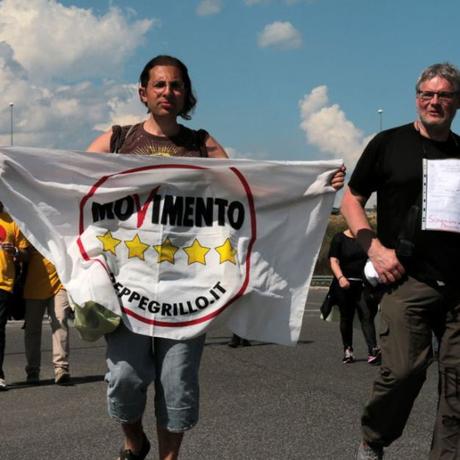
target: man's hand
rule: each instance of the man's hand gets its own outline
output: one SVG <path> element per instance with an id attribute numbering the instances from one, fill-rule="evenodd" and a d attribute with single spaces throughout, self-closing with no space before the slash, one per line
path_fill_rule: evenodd
<path id="1" fill-rule="evenodd" d="M 368 252 L 368 255 L 378 274 L 380 282 L 384 284 L 391 284 L 402 278 L 406 271 L 399 261 L 396 255 L 395 250 L 386 248 L 379 241 L 375 239 L 372 244 Z"/>
<path id="2" fill-rule="evenodd" d="M 340 169 L 335 172 L 331 179 L 331 181 L 330 185 L 337 191 L 341 189 L 344 185 L 345 177 L 346 173 L 346 169 L 345 165 L 342 165 Z"/>

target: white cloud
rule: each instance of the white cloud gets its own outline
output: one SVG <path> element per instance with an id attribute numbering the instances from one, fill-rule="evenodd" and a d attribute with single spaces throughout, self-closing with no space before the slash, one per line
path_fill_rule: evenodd
<path id="1" fill-rule="evenodd" d="M 111 7 L 105 15 L 98 17 L 89 9 L 84 9 L 73 6 L 68 8 L 54 0 L 3 0 L 0 4 L 1 27 L 0 32 L 0 41 L 5 41 L 12 47 L 16 61 L 20 64 L 33 76 L 35 81 L 58 77 L 72 79 L 105 76 L 118 71 L 120 65 L 133 50 L 142 42 L 144 35 L 157 21 L 144 19 L 130 22 L 120 9 Z"/>
<path id="2" fill-rule="evenodd" d="M 258 40 L 259 47 L 275 47 L 283 49 L 297 48 L 302 45 L 302 38 L 300 32 L 289 22 L 276 21 L 271 24 L 265 26 L 263 30 L 259 35 Z"/>
<path id="3" fill-rule="evenodd" d="M 75 149 L 84 149 L 94 135 L 93 129 L 105 129 L 116 123 L 140 119 L 145 112 L 144 107 L 139 103 L 135 85 L 120 85 L 113 82 L 107 82 L 98 85 L 92 82 L 84 81 L 77 84 L 61 85 L 52 83 L 46 86 L 35 84 L 26 73 L 15 72 L 19 64 L 11 59 L 11 48 L 4 44 L 0 46 L 0 81 L 5 84 L 4 91 L 0 92 L 0 144 L 6 145 L 10 144 L 10 112 L 9 103 L 14 101 L 14 145 L 51 147 Z"/>
<path id="4" fill-rule="evenodd" d="M 347 119 L 345 114 L 338 104 L 329 105 L 327 86 L 320 86 L 315 88 L 299 102 L 301 121 L 300 127 L 305 132 L 306 136 L 307 142 L 318 147 L 320 151 L 331 154 L 335 157 L 344 159 L 346 164 L 353 166 L 365 146 L 372 136 L 365 137 L 363 133 L 352 122 Z"/>
<path id="5" fill-rule="evenodd" d="M 108 98 L 107 103 L 109 110 L 109 119 L 95 126 L 95 129 L 102 131 L 109 129 L 113 125 L 127 125 L 137 123 L 141 119 L 146 117 L 146 109 L 144 105 L 140 103 L 138 95 L 138 86 L 135 84 L 127 84 L 125 85 L 118 85 L 110 89 L 107 93 Z"/>
<path id="6" fill-rule="evenodd" d="M 201 0 L 197 7 L 196 13 L 200 16 L 204 16 L 217 14 L 221 11 L 223 7 L 223 3 L 222 0 Z"/>
<path id="7" fill-rule="evenodd" d="M 73 7 L 65 7 L 54 0 L 3 0 L 0 4 L 0 80 L 2 87 L 0 94 L 0 144 L 8 145 L 10 141 L 10 102 L 14 102 L 14 141 L 15 145 L 84 149 L 95 135 L 94 129 L 106 129 L 113 124 L 130 123 L 145 116 L 145 109 L 138 99 L 136 85 L 119 84 L 112 80 L 99 80 L 99 76 L 112 77 L 111 69 L 122 67 L 125 59 L 142 40 L 146 31 L 155 21 L 131 21 L 124 19 L 119 10 L 111 8 L 106 15 L 98 17 L 89 10 Z"/>

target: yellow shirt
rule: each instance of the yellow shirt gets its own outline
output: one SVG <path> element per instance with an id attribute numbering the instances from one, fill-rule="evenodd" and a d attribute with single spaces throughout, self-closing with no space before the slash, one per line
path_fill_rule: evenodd
<path id="1" fill-rule="evenodd" d="M 47 299 L 54 296 L 62 287 L 54 265 L 40 254 L 36 249 L 30 246 L 29 255 L 29 260 L 23 294 L 24 299 L 37 300 Z"/>
<path id="2" fill-rule="evenodd" d="M 4 212 L 0 212 L 0 243 L 11 243 L 18 249 L 24 250 L 28 247 L 28 242 L 22 234 L 17 225 L 12 219 L 8 213 Z M 13 254 L 8 253 L 0 248 L 0 289 L 8 292 L 12 292 L 16 273 Z"/>

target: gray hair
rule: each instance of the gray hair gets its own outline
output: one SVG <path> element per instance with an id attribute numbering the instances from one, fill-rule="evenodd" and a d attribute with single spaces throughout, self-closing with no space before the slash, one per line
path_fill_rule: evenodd
<path id="1" fill-rule="evenodd" d="M 416 83 L 416 91 L 418 92 L 420 89 L 420 85 L 425 81 L 430 80 L 436 77 L 442 77 L 454 86 L 456 92 L 460 90 L 460 70 L 455 66 L 447 62 L 444 63 L 440 63 L 434 64 L 426 68 L 421 74 Z"/>

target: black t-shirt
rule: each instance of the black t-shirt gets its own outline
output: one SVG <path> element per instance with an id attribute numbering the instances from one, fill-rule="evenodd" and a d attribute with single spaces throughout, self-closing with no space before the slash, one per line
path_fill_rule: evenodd
<path id="1" fill-rule="evenodd" d="M 421 207 L 423 174 L 422 158 L 433 159 L 460 158 L 460 137 L 452 133 L 446 142 L 433 141 L 420 135 L 412 124 L 402 126 L 381 132 L 371 140 L 360 158 L 349 182 L 350 189 L 367 198 L 372 192 L 377 191 L 377 217 L 378 237 L 387 248 L 396 248 L 398 239 L 412 205 L 417 204 Z M 456 233 L 422 230 L 419 217 L 414 239 L 415 245 L 415 255 L 408 274 L 420 278 L 427 278 L 449 282 L 458 282 L 460 274 L 460 235 Z"/>
<path id="2" fill-rule="evenodd" d="M 367 255 L 355 238 L 348 237 L 344 233 L 340 232 L 340 233 L 335 234 L 331 242 L 328 257 L 333 257 L 338 259 L 343 273 L 346 278 L 362 278 L 363 269 L 367 259 Z"/>

